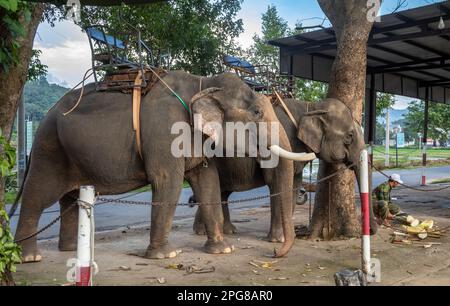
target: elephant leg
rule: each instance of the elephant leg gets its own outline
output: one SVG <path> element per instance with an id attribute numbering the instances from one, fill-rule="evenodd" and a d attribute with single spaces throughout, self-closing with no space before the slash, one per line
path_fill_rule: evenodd
<path id="1" fill-rule="evenodd" d="M 285 238 L 284 239 L 282 224 L 280 207 L 273 204 L 273 198 L 271 198 L 270 209 L 271 207 L 271 221 L 270 230 L 268 236 L 268 240 L 271 242 L 284 242 Z M 293 193 L 293 203 L 296 203 L 297 199 L 297 191 L 302 185 L 302 173 L 294 176 L 293 185 L 294 192 Z M 292 205 L 292 213 L 294 213 L 296 205 Z"/>
<path id="2" fill-rule="evenodd" d="M 145 255 L 146 258 L 154 259 L 175 258 L 180 251 L 179 251 L 168 243 L 168 238 L 171 228 L 176 207 L 183 184 L 183 175 L 177 174 L 176 170 L 170 171 L 171 175 L 160 175 L 152 180 L 152 184 L 153 194 L 152 201 L 154 204 L 151 209 L 151 219 L 150 242 Z"/>
<path id="3" fill-rule="evenodd" d="M 74 191 L 64 195 L 59 201 L 61 214 L 62 214 L 60 225 L 59 244 L 58 246 L 60 251 L 73 251 L 77 249 L 77 243 L 78 221 L 78 205 L 73 206 L 73 203 L 77 200 L 79 191 Z"/>
<path id="4" fill-rule="evenodd" d="M 226 234 L 230 234 L 228 235 L 234 234 L 238 232 L 236 227 L 231 223 L 230 215 L 228 206 L 227 204 L 223 204 L 222 206 L 222 210 L 224 219 L 223 228 L 223 233 Z M 206 231 L 205 224 L 203 221 L 201 211 L 199 208 L 196 213 L 193 227 L 194 231 L 197 235 L 206 235 Z M 221 195 L 221 200 L 222 202 L 227 201 L 229 196 L 232 192 L 222 192 Z"/>
<path id="5" fill-rule="evenodd" d="M 199 203 L 219 203 L 217 204 L 200 204 L 198 210 L 205 227 L 207 236 L 207 241 L 204 247 L 205 251 L 212 254 L 230 253 L 234 250 L 234 246 L 228 243 L 223 236 L 223 216 L 220 201 L 220 185 L 217 170 L 213 162 L 210 162 L 208 168 L 201 167 L 197 167 L 187 173 L 187 178 Z"/>
<path id="6" fill-rule="evenodd" d="M 206 235 L 206 229 L 205 225 L 203 221 L 202 214 L 200 208 L 197 208 L 197 210 L 195 216 L 193 227 L 195 234 L 200 235 Z M 198 202 L 196 197 L 194 196 L 193 195 L 193 200 L 194 202 Z"/>
<path id="7" fill-rule="evenodd" d="M 222 210 L 224 219 L 224 223 L 223 230 L 224 234 L 228 234 L 230 235 L 238 233 L 238 231 L 236 227 L 232 224 L 229 209 L 229 205 L 227 204 L 223 204 L 222 206 Z M 231 192 L 222 192 L 221 196 L 222 200 L 222 202 L 224 201 L 228 201 L 229 195 L 230 197 Z"/>
<path id="8" fill-rule="evenodd" d="M 55 172 L 56 165 L 49 165 L 41 169 L 36 169 L 43 171 L 38 171 L 31 169 L 30 173 L 25 182 L 22 198 L 20 211 L 20 215 L 15 236 L 15 240 L 20 240 L 26 238 L 38 231 L 38 223 L 43 211 L 61 198 L 65 193 L 69 191 L 63 177 L 58 177 L 58 173 Z M 37 247 L 37 235 L 18 243 L 22 248 L 22 263 L 41 261 L 42 257 Z M 51 173 L 48 172 L 52 169 Z"/>

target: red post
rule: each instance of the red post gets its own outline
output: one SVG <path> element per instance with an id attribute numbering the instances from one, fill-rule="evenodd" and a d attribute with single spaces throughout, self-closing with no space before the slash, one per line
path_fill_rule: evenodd
<path id="1" fill-rule="evenodd" d="M 360 157 L 360 189 L 361 205 L 362 227 L 362 237 L 361 241 L 362 251 L 362 268 L 364 273 L 370 274 L 371 267 L 370 263 L 371 259 L 370 252 L 370 223 L 369 200 L 369 173 L 368 158 L 368 154 L 367 150 L 362 150 Z"/>

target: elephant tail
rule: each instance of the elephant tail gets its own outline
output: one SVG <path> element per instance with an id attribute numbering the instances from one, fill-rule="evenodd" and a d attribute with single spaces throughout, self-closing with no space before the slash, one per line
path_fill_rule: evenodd
<path id="1" fill-rule="evenodd" d="M 29 170 L 31 162 L 31 151 L 30 153 L 30 157 L 27 163 L 24 175 L 23 180 L 21 183 L 20 187 L 13 204 L 8 214 L 9 218 L 11 219 L 17 209 L 19 202 L 20 198 L 21 198 L 24 186 L 24 184 L 28 175 Z"/>

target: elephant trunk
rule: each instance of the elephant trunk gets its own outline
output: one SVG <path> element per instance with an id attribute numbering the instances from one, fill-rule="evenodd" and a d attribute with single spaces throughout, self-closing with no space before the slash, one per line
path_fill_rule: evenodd
<path id="1" fill-rule="evenodd" d="M 275 250 L 274 257 L 282 257 L 286 255 L 293 246 L 295 239 L 294 225 L 292 220 L 293 204 L 294 206 L 292 193 L 293 191 L 293 162 L 287 159 L 281 158 L 278 166 L 275 170 L 275 176 L 274 193 L 280 193 L 280 196 L 275 196 L 273 200 L 279 201 L 278 205 L 281 211 L 281 217 L 283 232 L 285 240 L 280 249 Z M 287 135 L 283 128 L 280 131 L 280 145 L 290 149 L 290 144 Z"/>

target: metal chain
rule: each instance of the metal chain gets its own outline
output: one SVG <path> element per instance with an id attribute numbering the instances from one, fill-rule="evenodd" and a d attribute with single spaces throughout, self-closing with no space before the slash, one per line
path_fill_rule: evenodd
<path id="1" fill-rule="evenodd" d="M 187 206 L 194 207 L 192 206 L 213 205 L 225 205 L 241 203 L 255 201 L 275 197 L 292 191 L 296 191 L 300 190 L 303 186 L 299 187 L 273 194 L 242 199 L 226 201 L 206 203 L 204 202 L 183 203 L 185 202 L 173 203 L 161 202 L 135 201 L 114 199 L 110 199 L 99 197 L 98 200 L 100 200 L 104 203 L 108 202 L 112 202 L 121 204 L 145 206 L 150 205 L 155 206 L 170 205 L 183 206 Z M 352 168 L 356 165 L 352 163 L 352 165 L 342 168 L 332 174 L 320 179 L 314 182 L 317 184 L 328 180 L 338 175 L 343 172 Z"/>
<path id="2" fill-rule="evenodd" d="M 18 239 L 19 240 L 14 240 L 14 243 L 18 243 L 32 238 L 45 231 L 49 228 L 55 224 L 72 208 L 77 205 L 77 201 L 76 201 L 73 203 L 63 212 L 56 218 L 47 225 L 42 228 L 36 232 L 24 238 Z"/>
<path id="3" fill-rule="evenodd" d="M 174 203 L 154 202 L 123 200 L 124 199 L 145 192 L 145 191 L 138 192 L 133 194 L 122 197 L 118 199 L 111 199 L 100 197 L 96 197 L 96 201 L 101 201 L 94 206 L 110 203 L 115 203 L 131 205 L 157 206 L 168 205 L 187 206 L 194 207 L 192 206 L 209 205 L 224 205 L 240 203 L 253 201 L 270 198 L 286 193 L 298 190 L 302 188 L 300 187 L 280 192 L 275 194 L 271 194 L 263 196 L 229 201 L 224 201 L 212 203 Z M 80 204 L 83 205 L 92 205 L 78 199 L 74 202 L 63 212 L 56 218 L 47 225 L 42 228 L 36 232 L 24 238 L 19 239 L 14 241 L 16 243 L 22 242 L 32 238 L 43 232 L 55 224 L 67 213 L 74 207 Z M 315 182 L 318 183 L 323 182 L 332 178 L 349 169 L 353 168 L 356 165 L 354 164 L 340 169 L 334 173 L 318 180 Z"/>
<path id="4" fill-rule="evenodd" d="M 72 208 L 77 206 L 81 200 L 76 200 L 63 212 L 56 218 L 53 220 L 48 224 L 36 232 L 24 238 L 18 239 L 19 240 L 14 240 L 14 243 L 18 243 L 32 238 L 47 230 L 47 229 L 51 227 L 59 221 L 63 216 L 69 212 Z M 139 192 L 120 198 L 122 199 L 124 198 L 133 196 L 145 192 L 143 191 L 144 192 Z M 101 203 L 96 203 L 96 205 L 99 205 L 107 203 L 105 202 L 99 202 Z"/>
<path id="5" fill-rule="evenodd" d="M 416 191 L 427 192 L 433 192 L 445 190 L 450 188 L 450 185 L 445 187 L 432 189 L 423 189 L 407 185 L 403 183 L 400 183 L 398 184 L 408 189 L 411 189 Z M 372 168 L 373 168 L 384 176 L 390 179 L 390 175 L 387 174 L 373 164 L 372 163 Z M 370 161 L 369 162 L 370 164 Z"/>

